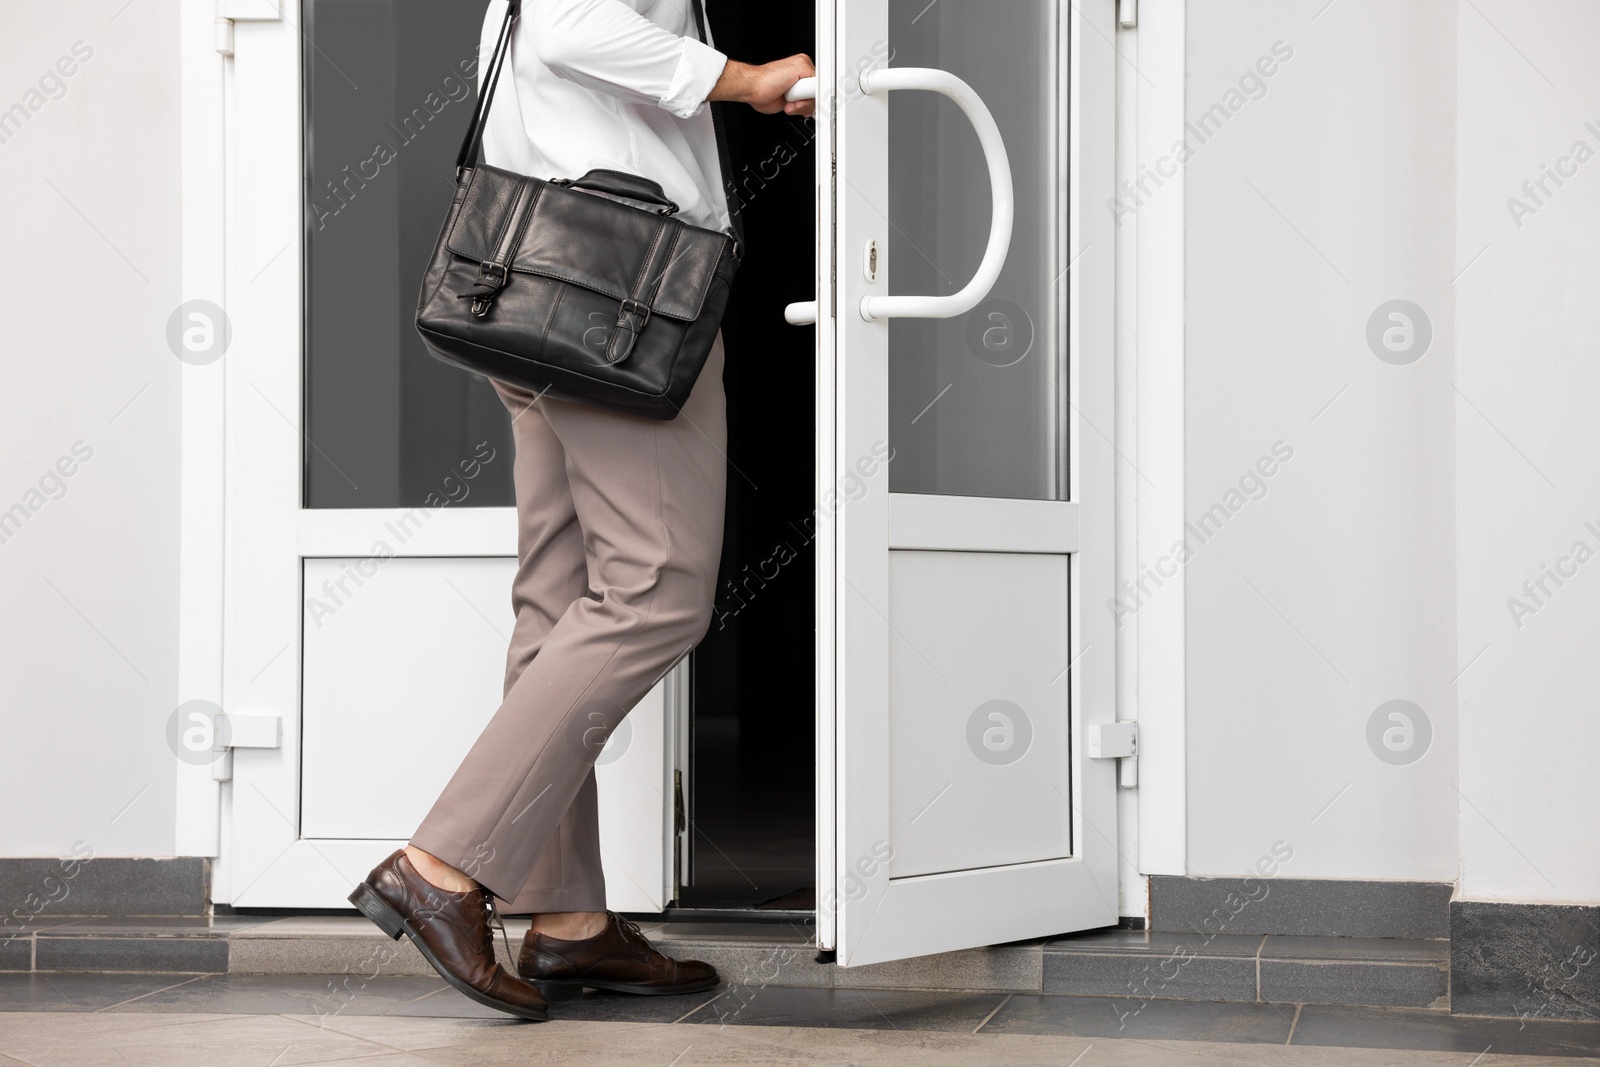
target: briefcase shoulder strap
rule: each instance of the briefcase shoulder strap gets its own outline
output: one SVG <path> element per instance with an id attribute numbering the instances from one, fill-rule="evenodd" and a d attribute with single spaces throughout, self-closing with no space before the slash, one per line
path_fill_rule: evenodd
<path id="1" fill-rule="evenodd" d="M 711 113 L 722 183 L 736 245 L 735 256 L 741 256 L 745 244 L 741 206 L 733 187 L 732 170 L 722 113 L 723 103 L 707 103 Z M 690 0 L 696 26 L 697 36 L 701 43 L 709 44 L 704 9 L 705 0 Z"/>
<path id="2" fill-rule="evenodd" d="M 483 132 L 503 66 L 508 56 L 512 31 L 520 16 L 521 0 L 508 0 L 506 14 L 491 61 L 483 71 L 483 88 L 479 95 L 471 122 L 458 152 L 456 170 L 458 181 L 464 169 L 475 164 L 481 150 Z M 736 245 L 735 256 L 743 256 L 744 238 L 741 205 L 730 184 L 731 164 L 720 104 L 707 104 L 711 111 L 721 179 Z M 704 11 L 704 0 L 691 0 L 698 41 L 708 43 Z"/>

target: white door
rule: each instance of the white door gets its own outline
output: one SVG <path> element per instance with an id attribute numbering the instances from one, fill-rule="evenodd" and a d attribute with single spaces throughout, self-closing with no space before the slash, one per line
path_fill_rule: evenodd
<path id="1" fill-rule="evenodd" d="M 306 0 L 282 5 L 282 16 L 237 23 L 228 84 L 227 271 L 225 600 L 222 703 L 238 746 L 215 765 L 226 784 L 216 900 L 250 907 L 343 907 L 353 885 L 410 835 L 499 702 L 512 620 L 509 591 L 517 547 L 507 414 L 488 386 L 424 356 L 408 323 L 416 282 L 450 199 L 455 148 L 472 104 L 476 50 L 485 3 L 452 0 Z M 603 852 L 611 907 L 631 911 L 660 911 L 673 896 L 674 738 L 684 674 L 669 676 L 623 723 L 599 758 Z"/>
<path id="2" fill-rule="evenodd" d="M 1107 0 L 835 0 L 819 13 L 822 96 L 819 165 L 820 292 L 819 499 L 832 527 L 819 572 L 820 785 L 819 920 L 822 941 L 847 966 L 1108 925 L 1116 922 L 1116 762 L 1086 758 L 1091 729 L 1114 719 L 1112 622 L 1113 445 L 1111 216 L 1114 4 Z"/>

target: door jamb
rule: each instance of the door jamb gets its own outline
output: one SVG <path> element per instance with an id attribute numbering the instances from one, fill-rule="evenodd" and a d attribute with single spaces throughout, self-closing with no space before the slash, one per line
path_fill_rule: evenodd
<path id="1" fill-rule="evenodd" d="M 837 57 L 837 0 L 815 0 L 815 61 L 819 87 L 814 119 L 816 123 L 815 248 L 816 351 L 814 444 L 817 474 L 813 487 L 816 520 L 814 690 L 817 709 L 815 739 L 816 772 L 815 859 L 816 944 L 821 953 L 833 953 L 837 943 L 837 915 L 834 906 L 838 889 L 836 818 L 837 741 L 836 712 L 838 700 L 836 667 L 837 553 L 837 525 L 822 502 L 832 499 L 834 473 L 837 469 L 836 368 L 836 270 L 833 235 L 837 219 L 835 184 L 836 139 L 833 118 L 842 84 Z"/>
<path id="2" fill-rule="evenodd" d="M 1117 480 L 1117 580 L 1119 597 L 1143 583 L 1150 594 L 1124 598 L 1117 631 L 1118 719 L 1140 722 L 1139 784 L 1119 797 L 1122 854 L 1137 861 L 1123 864 L 1122 914 L 1144 915 L 1147 907 L 1145 874 L 1186 874 L 1186 591 L 1183 565 L 1172 562 L 1176 545 L 1185 540 L 1184 321 L 1185 182 L 1182 164 L 1170 175 L 1156 169 L 1185 138 L 1186 25 L 1184 0 L 1145 0 L 1136 27 L 1116 31 L 1124 62 L 1118 63 L 1118 193 L 1122 206 L 1108 205 L 1117 216 L 1117 438 L 1119 453 L 1134 460 L 1120 465 Z M 1154 172 L 1160 180 L 1148 195 L 1129 196 L 1127 188 Z"/>
<path id="3" fill-rule="evenodd" d="M 219 705 L 222 698 L 225 462 L 225 357 L 205 366 L 185 362 L 181 367 L 178 668 L 177 702 L 203 699 Z M 226 308 L 226 106 L 231 67 L 217 50 L 215 0 L 181 0 L 179 13 L 182 216 L 181 266 L 183 300 L 205 299 Z M 219 854 L 222 791 L 209 766 L 175 760 L 174 855 L 215 857 Z"/>

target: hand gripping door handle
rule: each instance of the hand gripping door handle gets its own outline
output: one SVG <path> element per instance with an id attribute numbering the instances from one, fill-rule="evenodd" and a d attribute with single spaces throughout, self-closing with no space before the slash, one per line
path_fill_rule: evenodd
<path id="1" fill-rule="evenodd" d="M 982 99 L 965 81 L 939 68 L 878 68 L 861 73 L 860 90 L 867 95 L 894 90 L 911 89 L 938 92 L 950 98 L 967 116 L 978 135 L 989 170 L 992 205 L 990 233 L 985 253 L 972 279 L 958 292 L 944 296 L 864 296 L 860 306 L 861 316 L 869 321 L 896 317 L 951 318 L 970 311 L 985 298 L 997 280 L 1008 254 L 1014 219 L 1014 192 L 1008 156 L 998 127 Z M 790 305 L 784 315 L 789 322 L 815 322 L 815 302 Z M 793 98 L 815 98 L 815 85 L 809 86 L 810 96 Z M 814 80 L 805 78 L 791 93 Z M 809 308 L 810 318 L 802 317 Z"/>

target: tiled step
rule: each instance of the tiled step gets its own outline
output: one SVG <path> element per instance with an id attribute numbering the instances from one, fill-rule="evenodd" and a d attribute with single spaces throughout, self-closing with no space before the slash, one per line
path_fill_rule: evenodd
<path id="1" fill-rule="evenodd" d="M 1036 993 L 1121 998 L 1131 1001 L 1192 1000 L 1290 1004 L 1363 1005 L 1448 1009 L 1449 951 L 1446 941 L 1261 935 L 1216 935 L 1110 930 L 849 968 L 818 962 L 809 930 L 796 923 L 642 923 L 644 931 L 669 954 L 706 960 L 717 966 L 734 992 L 776 987 L 907 989 L 1009 993 Z M 221 973 L 294 975 L 429 976 L 432 972 L 408 941 L 393 942 L 357 916 L 256 917 L 227 916 L 208 919 L 65 919 L 31 928 L 0 949 L 0 970 Z M 528 924 L 514 920 L 506 923 L 513 952 Z"/>
<path id="2" fill-rule="evenodd" d="M 1440 940 L 1259 935 L 1213 935 L 1111 930 L 1054 939 L 1044 945 L 1043 992 L 1077 995 L 1247 1002 L 1414 1007 L 1447 1010 L 1449 1006 L 1449 942 Z"/>
<path id="3" fill-rule="evenodd" d="M 1111 930 L 845 969 L 815 963 L 809 945 L 778 942 L 767 927 L 675 927 L 669 924 L 652 934 L 667 952 L 707 959 L 728 975 L 742 975 L 753 984 L 1047 993 L 1120 998 L 1414 1007 L 1448 1011 L 1449 942 L 1434 940 L 1284 936 L 1205 936 Z"/>

